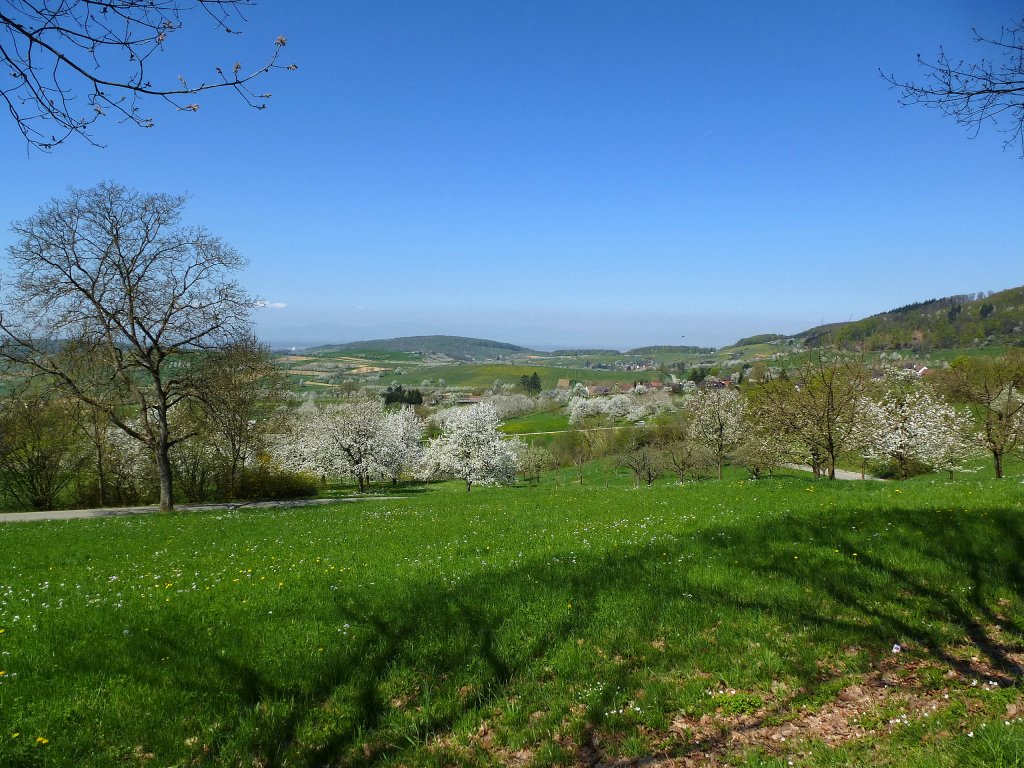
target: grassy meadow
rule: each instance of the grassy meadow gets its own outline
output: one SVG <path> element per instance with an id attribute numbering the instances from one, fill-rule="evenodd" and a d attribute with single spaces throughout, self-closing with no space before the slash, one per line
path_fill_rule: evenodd
<path id="1" fill-rule="evenodd" d="M 1024 766 L 1024 701 L 1019 690 L 1024 634 L 1024 495 L 1018 482 L 968 479 L 890 483 L 817 481 L 791 475 L 753 482 L 741 479 L 631 489 L 620 476 L 598 483 L 463 491 L 455 484 L 428 487 L 398 500 L 375 499 L 315 508 L 192 513 L 0 525 L 0 766 L 592 765 L 653 758 L 644 765 Z"/>

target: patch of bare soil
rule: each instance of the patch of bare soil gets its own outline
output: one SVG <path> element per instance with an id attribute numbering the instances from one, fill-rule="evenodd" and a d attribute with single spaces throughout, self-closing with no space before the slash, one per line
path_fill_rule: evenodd
<path id="1" fill-rule="evenodd" d="M 728 758 L 754 748 L 780 756 L 802 757 L 812 742 L 835 746 L 868 736 L 885 736 L 911 722 L 933 716 L 949 704 L 950 687 L 926 686 L 921 679 L 921 672 L 938 667 L 935 661 L 906 660 L 898 653 L 883 660 L 857 683 L 844 689 L 832 700 L 814 709 L 793 708 L 791 699 L 777 700 L 750 714 L 706 714 L 699 717 L 678 716 L 660 742 L 659 754 L 637 759 L 605 759 L 596 737 L 578 751 L 578 765 L 594 768 L 641 766 L 656 768 L 692 768 L 730 764 Z M 942 666 L 949 684 L 993 687 L 1016 683 L 977 656 L 954 667 Z M 1013 705 L 1015 716 L 1018 706 L 1024 711 L 1024 704 Z M 1021 662 L 1020 652 L 1012 661 Z"/>
<path id="2" fill-rule="evenodd" d="M 563 731 L 552 739 L 575 757 L 576 765 L 585 768 L 713 768 L 732 765 L 736 756 L 753 749 L 794 760 L 805 756 L 815 743 L 836 746 L 867 737 L 884 737 L 913 722 L 936 716 L 955 699 L 966 705 L 968 714 L 980 712 L 984 706 L 977 697 L 950 696 L 968 688 L 993 689 L 1024 684 L 1024 646 L 1011 645 L 999 626 L 978 627 L 962 648 L 926 651 L 927 659 L 915 658 L 901 648 L 881 659 L 870 672 L 840 691 L 833 699 L 814 706 L 799 705 L 795 694 L 780 684 L 760 708 L 746 714 L 734 713 L 727 704 L 710 713 L 697 716 L 678 715 L 666 733 L 640 728 L 641 734 L 655 747 L 653 754 L 639 758 L 614 758 L 621 736 L 587 729 L 579 743 Z M 504 766 L 530 766 L 535 756 L 535 749 L 512 750 L 499 744 L 491 723 L 485 720 L 464 746 L 456 746 L 450 738 L 441 737 L 437 743 L 465 756 L 482 752 Z M 1024 715 L 1024 693 L 1007 706 L 1006 718 Z M 711 692 L 725 703 L 729 695 L 749 693 L 723 690 Z M 979 647 L 975 635 L 985 635 L 991 647 Z M 823 667 L 824 676 L 841 674 L 839 669 Z M 585 714 L 581 705 L 572 715 L 580 718 Z M 537 720 L 544 713 L 534 713 L 530 720 Z M 850 656 L 859 652 L 851 647 Z"/>

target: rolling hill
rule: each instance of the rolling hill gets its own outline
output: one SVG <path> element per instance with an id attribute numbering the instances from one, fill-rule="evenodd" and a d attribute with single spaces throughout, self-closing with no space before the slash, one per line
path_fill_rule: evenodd
<path id="1" fill-rule="evenodd" d="M 833 345 L 857 346 L 865 350 L 884 350 L 913 349 L 924 351 L 954 348 L 969 348 L 996 345 L 1024 345 L 1024 285 L 994 293 L 968 294 L 916 302 L 855 321 L 829 324 L 815 327 L 790 337 L 809 347 Z"/>
<path id="2" fill-rule="evenodd" d="M 360 351 L 379 351 L 446 355 L 457 360 L 471 360 L 492 359 L 513 354 L 543 355 L 544 354 L 518 345 L 491 340 L 466 337 L 441 335 L 415 336 L 358 341 L 343 344 L 319 346 L 307 350 L 310 354 L 351 352 Z"/>

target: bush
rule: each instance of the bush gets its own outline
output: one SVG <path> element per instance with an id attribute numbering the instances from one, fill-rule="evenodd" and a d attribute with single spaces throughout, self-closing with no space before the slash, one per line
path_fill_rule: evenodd
<path id="1" fill-rule="evenodd" d="M 248 470 L 241 473 L 236 491 L 237 498 L 256 500 L 272 500 L 289 499 L 318 496 L 321 485 L 320 481 L 316 476 L 306 473 L 288 471 L 263 467 L 253 470 Z"/>

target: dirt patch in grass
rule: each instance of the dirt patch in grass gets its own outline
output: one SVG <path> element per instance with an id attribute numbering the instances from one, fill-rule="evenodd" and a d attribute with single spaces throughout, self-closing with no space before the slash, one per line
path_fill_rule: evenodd
<path id="1" fill-rule="evenodd" d="M 575 758 L 575 765 L 590 768 L 690 768 L 733 765 L 736 757 L 753 749 L 780 757 L 801 758 L 816 745 L 839 746 L 858 739 L 888 736 L 913 722 L 936 716 L 956 699 L 965 704 L 968 714 L 976 714 L 984 708 L 979 698 L 950 697 L 967 686 L 992 689 L 1022 682 L 976 657 L 951 666 L 931 658 L 915 659 L 902 650 L 880 660 L 872 670 L 840 690 L 834 698 L 816 706 L 797 704 L 801 692 L 788 696 L 783 685 L 777 694 L 769 694 L 756 709 L 749 706 L 735 707 L 728 705 L 731 697 L 757 701 L 758 695 L 732 690 L 712 691 L 714 698 L 723 703 L 711 714 L 677 716 L 666 733 L 641 727 L 641 736 L 655 746 L 650 755 L 637 758 L 610 757 L 619 752 L 620 735 L 603 733 L 588 725 L 579 743 L 563 733 L 554 735 L 553 741 Z M 533 757 L 531 750 L 510 751 L 492 745 L 490 726 L 486 723 L 470 738 L 471 747 L 494 756 L 504 765 L 528 765 Z M 1019 701 L 1006 709 L 1010 718 L 1024 711 L 1024 702 Z M 1020 649 L 1006 652 L 1012 664 L 1021 662 Z"/>
<path id="2" fill-rule="evenodd" d="M 816 708 L 795 707 L 792 699 L 770 701 L 756 711 L 748 714 L 731 714 L 728 707 L 719 707 L 715 713 L 696 717 L 678 716 L 662 740 L 660 753 L 640 759 L 605 759 L 595 742 L 580 750 L 578 764 L 595 767 L 614 766 L 650 766 L 654 768 L 683 768 L 726 765 L 736 754 L 756 749 L 779 756 L 802 756 L 811 743 L 835 746 L 870 736 L 886 736 L 913 721 L 934 716 L 949 705 L 951 686 L 995 687 L 1016 682 L 978 657 L 951 668 L 933 661 L 909 659 L 902 653 L 893 653 L 855 683 L 843 688 L 835 698 Z M 1004 651 L 1011 665 L 1021 663 L 1019 648 L 1012 652 Z M 980 708 L 980 703 L 968 700 L 968 711 Z M 944 685 L 936 686 L 934 682 L 937 668 Z"/>

